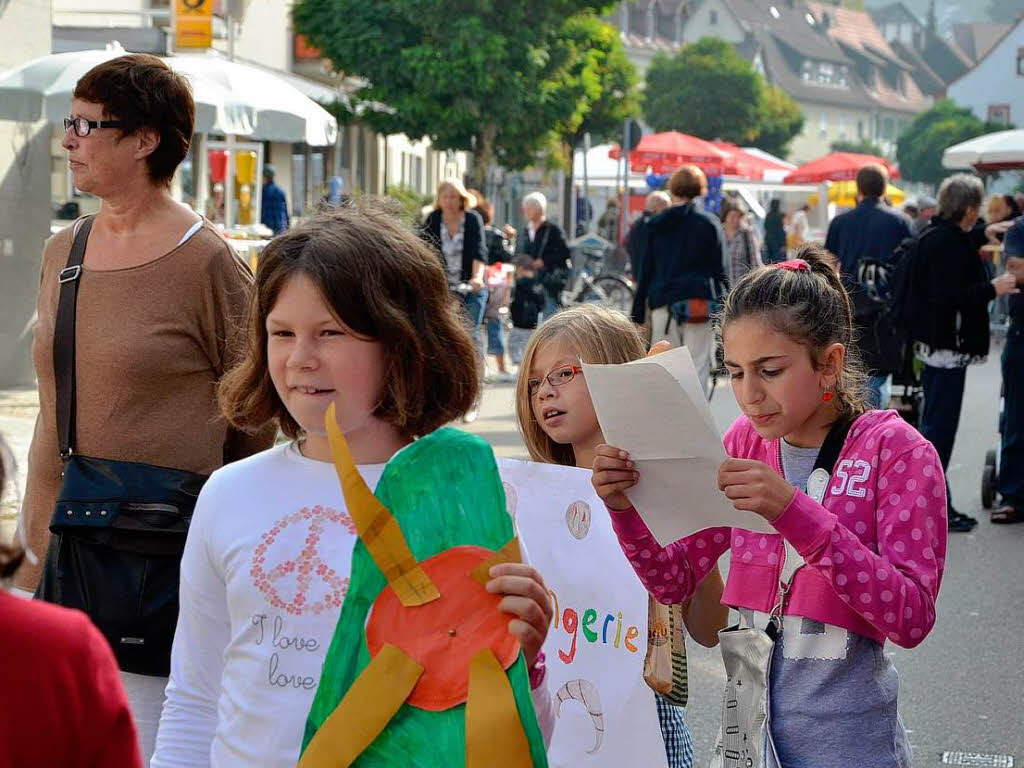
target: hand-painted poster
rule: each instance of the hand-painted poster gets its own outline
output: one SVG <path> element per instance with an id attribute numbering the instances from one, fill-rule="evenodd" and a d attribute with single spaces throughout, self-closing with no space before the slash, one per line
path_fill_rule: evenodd
<path id="1" fill-rule="evenodd" d="M 616 542 L 607 511 L 593 490 L 589 471 L 576 468 L 504 459 L 498 461 L 509 510 L 513 516 L 526 556 L 542 575 L 554 602 L 555 616 L 544 647 L 549 687 L 555 697 L 556 725 L 548 753 L 551 768 L 573 766 L 585 767 L 666 766 L 666 755 L 653 693 L 643 680 L 643 664 L 647 646 L 647 595 Z"/>

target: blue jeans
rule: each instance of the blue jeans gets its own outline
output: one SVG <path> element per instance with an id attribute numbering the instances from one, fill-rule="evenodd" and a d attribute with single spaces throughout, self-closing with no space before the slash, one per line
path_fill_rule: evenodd
<path id="1" fill-rule="evenodd" d="M 482 365 L 484 364 L 484 346 L 481 334 L 481 326 L 483 321 L 487 300 L 488 292 L 486 288 L 477 293 L 459 294 L 463 303 L 464 317 L 467 329 L 470 333 L 476 350 Z"/>
<path id="2" fill-rule="evenodd" d="M 966 367 L 947 369 L 925 365 L 922 380 L 924 395 L 924 402 L 920 428 L 921 434 L 933 444 L 939 456 L 944 472 L 947 470 L 953 449 L 961 411 L 966 377 Z M 946 483 L 949 510 L 953 509 L 947 476 Z"/>
<path id="3" fill-rule="evenodd" d="M 892 379 L 890 374 L 883 376 L 870 376 L 867 385 L 867 400 L 869 407 L 877 409 L 884 409 L 888 408 L 891 395 L 891 385 Z"/>
<path id="4" fill-rule="evenodd" d="M 1010 324 L 1002 357 L 1002 371 L 1004 406 L 1001 427 L 1002 437 L 998 487 L 1003 503 L 1011 506 L 1018 510 L 1024 510 L 1024 322 L 1017 321 Z"/>

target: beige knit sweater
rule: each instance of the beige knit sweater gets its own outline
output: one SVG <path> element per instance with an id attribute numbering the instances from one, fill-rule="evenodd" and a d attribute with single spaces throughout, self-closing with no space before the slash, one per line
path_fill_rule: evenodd
<path id="1" fill-rule="evenodd" d="M 239 354 L 253 275 L 208 223 L 184 243 L 159 258 L 136 267 L 106 271 L 83 270 L 77 301 L 76 356 L 77 398 L 75 451 L 89 456 L 153 464 L 207 474 L 227 463 L 271 446 L 274 429 L 250 436 L 230 428 L 218 412 L 214 385 Z M 39 388 L 40 409 L 29 453 L 27 484 L 22 515 L 29 548 L 40 558 L 37 566 L 26 563 L 15 577 L 17 587 L 35 589 L 49 541 L 48 527 L 60 487 L 61 473 L 55 418 L 55 382 L 52 349 L 59 285 L 56 277 L 65 264 L 70 250 L 73 227 L 68 227 L 48 240 L 43 256 L 33 346 L 33 360 Z"/>

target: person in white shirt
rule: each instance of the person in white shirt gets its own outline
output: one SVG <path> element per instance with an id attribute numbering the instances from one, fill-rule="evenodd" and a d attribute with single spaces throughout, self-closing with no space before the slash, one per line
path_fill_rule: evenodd
<path id="1" fill-rule="evenodd" d="M 364 479 L 373 489 L 391 457 L 418 438 L 464 414 L 477 397 L 480 378 L 474 347 L 451 298 L 443 268 L 429 248 L 385 211 L 352 207 L 317 218 L 275 239 L 261 255 L 250 316 L 250 347 L 241 364 L 224 377 L 219 392 L 222 409 L 232 425 L 251 429 L 275 420 L 290 441 L 213 473 L 198 500 L 182 563 L 179 619 L 172 652 L 171 673 L 151 768 L 293 768 L 299 758 L 305 725 L 346 593 L 356 533 L 339 486 L 323 424 L 327 405 L 334 403 L 339 424 Z M 544 681 L 542 647 L 553 611 L 542 578 L 527 564 L 505 564 L 492 568 L 488 590 L 504 595 L 499 609 L 510 615 L 509 631 L 518 639 L 528 666 L 540 728 L 549 738 L 553 725 L 552 698 Z"/>

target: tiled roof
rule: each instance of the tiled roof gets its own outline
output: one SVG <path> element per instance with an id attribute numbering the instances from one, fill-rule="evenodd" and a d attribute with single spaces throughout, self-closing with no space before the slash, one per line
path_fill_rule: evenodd
<path id="1" fill-rule="evenodd" d="M 953 36 L 959 48 L 975 62 L 979 61 L 1002 39 L 1013 24 L 957 23 L 952 28 Z"/>
<path id="2" fill-rule="evenodd" d="M 758 37 L 763 60 L 768 79 L 799 102 L 820 104 L 845 107 L 871 107 L 875 105 L 861 83 L 851 72 L 851 87 L 847 89 L 826 87 L 803 82 L 799 72 L 793 70 L 786 57 L 780 43 L 772 33 L 762 31 Z"/>
<path id="3" fill-rule="evenodd" d="M 827 34 L 839 43 L 859 50 L 867 54 L 869 59 L 873 56 L 901 63 L 899 58 L 889 45 L 867 12 L 813 2 L 807 4 L 819 25 L 827 29 Z"/>
<path id="4" fill-rule="evenodd" d="M 808 9 L 807 4 L 793 0 L 722 0 L 749 34 L 769 32 L 793 50 L 810 59 L 838 63 L 847 63 L 847 58 L 833 40 L 807 21 Z M 772 7 L 777 12 L 777 16 L 771 12 Z"/>
<path id="5" fill-rule="evenodd" d="M 912 22 L 920 26 L 924 26 L 918 16 L 908 9 L 906 5 L 902 2 L 895 2 L 888 5 L 877 8 L 870 9 L 869 12 L 873 19 L 878 23 L 884 23 L 890 21 L 899 22 Z"/>
<path id="6" fill-rule="evenodd" d="M 935 36 L 930 36 L 921 54 L 934 72 L 948 84 L 958 78 L 973 67 L 973 63 L 967 55 L 959 49 L 954 42 Z"/>
<path id="7" fill-rule="evenodd" d="M 918 86 L 925 95 L 937 96 L 945 91 L 946 83 L 928 64 L 914 47 L 897 40 L 891 43 L 893 50 L 904 60 L 912 65 L 911 75 Z"/>

